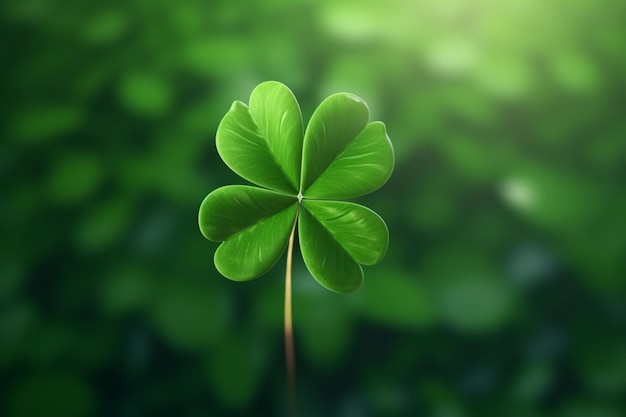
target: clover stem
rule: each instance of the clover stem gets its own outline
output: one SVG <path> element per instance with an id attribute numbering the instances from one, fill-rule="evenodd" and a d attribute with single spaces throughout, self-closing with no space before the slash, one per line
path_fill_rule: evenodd
<path id="1" fill-rule="evenodd" d="M 293 246 L 296 226 L 298 217 L 296 214 L 296 219 L 290 235 L 287 252 L 285 283 L 284 321 L 285 346 L 286 364 L 287 374 L 288 394 L 289 416 L 296 417 L 296 401 L 295 378 L 295 357 L 293 331 L 292 304 L 292 264 Z"/>

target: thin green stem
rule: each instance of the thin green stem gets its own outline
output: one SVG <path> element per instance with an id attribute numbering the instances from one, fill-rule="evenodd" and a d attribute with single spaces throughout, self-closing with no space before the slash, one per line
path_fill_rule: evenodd
<path id="1" fill-rule="evenodd" d="M 287 253 L 285 281 L 284 323 L 286 366 L 287 374 L 288 398 L 289 416 L 296 417 L 296 397 L 295 374 L 295 357 L 293 331 L 292 300 L 292 266 L 293 246 L 297 220 L 297 215 L 290 235 Z"/>

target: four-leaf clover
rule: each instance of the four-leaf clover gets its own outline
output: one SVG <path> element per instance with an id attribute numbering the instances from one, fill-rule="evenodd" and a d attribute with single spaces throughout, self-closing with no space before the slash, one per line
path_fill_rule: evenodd
<path id="1" fill-rule="evenodd" d="M 388 247 L 388 230 L 383 220 L 370 209 L 346 200 L 372 192 L 384 184 L 391 175 L 394 164 L 393 149 L 382 122 L 369 122 L 368 106 L 357 96 L 346 93 L 334 94 L 323 101 L 314 112 L 305 131 L 299 106 L 293 93 L 282 83 L 270 81 L 259 84 L 250 95 L 249 106 L 236 100 L 220 123 L 216 135 L 217 150 L 226 165 L 240 176 L 256 185 L 230 185 L 216 189 L 205 198 L 199 209 L 199 224 L 202 234 L 209 240 L 223 242 L 216 251 L 214 258 L 216 268 L 223 276 L 236 281 L 246 281 L 256 278 L 270 270 L 284 252 L 293 231 L 297 226 L 302 256 L 309 271 L 321 285 L 334 292 L 350 292 L 359 287 L 363 279 L 362 265 L 373 265 L 381 260 Z"/>

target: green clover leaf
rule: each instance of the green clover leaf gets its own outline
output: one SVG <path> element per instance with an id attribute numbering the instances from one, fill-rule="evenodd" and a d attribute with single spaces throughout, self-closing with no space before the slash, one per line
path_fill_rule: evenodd
<path id="1" fill-rule="evenodd" d="M 216 251 L 214 259 L 217 270 L 227 278 L 237 281 L 246 281 L 256 278 L 270 270 L 286 249 L 291 235 L 297 226 L 302 256 L 309 271 L 322 286 L 334 292 L 349 292 L 358 288 L 364 279 L 361 265 L 372 265 L 382 260 L 388 245 L 388 230 L 383 220 L 373 211 L 363 206 L 343 200 L 365 195 L 381 187 L 391 175 L 394 164 L 394 153 L 383 122 L 369 122 L 369 108 L 359 97 L 346 93 L 334 94 L 323 101 L 314 112 L 304 133 L 301 111 L 295 96 L 285 85 L 274 81 L 260 83 L 252 92 L 248 105 L 236 100 L 220 123 L 216 135 L 217 150 L 224 162 L 236 173 L 257 186 L 231 185 L 222 187 L 210 193 L 201 204 L 198 219 L 201 232 L 209 240 L 223 242 Z"/>

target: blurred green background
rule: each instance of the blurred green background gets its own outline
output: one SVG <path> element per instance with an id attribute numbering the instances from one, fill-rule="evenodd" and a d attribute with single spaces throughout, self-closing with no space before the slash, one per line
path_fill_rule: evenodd
<path id="1" fill-rule="evenodd" d="M 294 294 L 300 416 L 557 417 L 617 417 L 626 415 L 626 35 L 624 2 L 605 0 L 505 0 L 288 1 L 164 0 L 90 1 L 21 0 L 0 5 L 1 63 L 0 217 L 3 221 L 0 260 L 0 415 L 11 417 L 65 416 L 282 416 L 286 409 L 282 324 L 283 262 L 261 279 L 246 284 L 229 282 L 216 272 L 211 259 L 217 245 L 202 238 L 197 226 L 197 210 L 204 196 L 218 186 L 243 182 L 220 161 L 213 142 L 217 124 L 235 99 L 246 101 L 256 83 L 275 79 L 289 85 L 300 101 L 305 121 L 323 98 L 339 90 L 358 94 L 370 105 L 373 120 L 384 120 L 396 151 L 396 169 L 389 183 L 376 193 L 357 200 L 375 210 L 387 221 L 391 238 L 388 254 L 380 264 L 366 269 L 364 286 L 351 295 L 335 295 L 318 286 L 296 256 Z"/>

